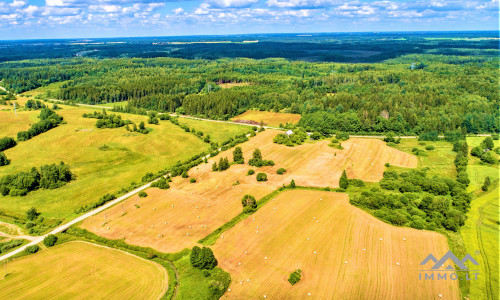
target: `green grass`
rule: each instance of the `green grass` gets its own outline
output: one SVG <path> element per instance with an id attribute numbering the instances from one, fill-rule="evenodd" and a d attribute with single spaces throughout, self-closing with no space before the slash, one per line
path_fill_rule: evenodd
<path id="1" fill-rule="evenodd" d="M 183 160 L 210 148 L 198 138 L 167 121 L 163 121 L 158 125 L 146 125 L 154 130 L 147 135 L 127 132 L 125 128 L 105 129 L 96 129 L 95 124 L 96 120 L 81 117 L 82 113 L 92 111 L 91 108 L 65 106 L 57 112 L 68 122 L 5 151 L 12 164 L 0 168 L 0 176 L 28 170 L 34 166 L 38 167 L 45 164 L 64 162 L 70 165 L 71 169 L 77 176 L 76 180 L 59 189 L 34 191 L 23 197 L 0 196 L 0 210 L 12 215 L 23 217 L 26 210 L 33 206 L 39 210 L 45 218 L 64 219 L 75 217 L 74 211 L 83 205 L 95 202 L 104 194 L 117 192 L 123 187 L 128 186 L 132 181 L 139 182 L 146 172 L 155 172 L 173 165 L 179 160 Z M 148 120 L 145 116 L 123 114 L 123 118 L 132 120 L 136 123 Z M 7 114 L 13 114 L 13 112 L 0 112 L 0 120 Z M 107 152 L 99 149 L 105 144 L 109 146 Z M 32 112 L 34 119 L 40 113 Z M 0 127 L 0 136 L 4 135 Z"/>
<path id="2" fill-rule="evenodd" d="M 104 107 L 108 107 L 123 106 L 127 106 L 127 101 L 125 101 L 121 102 L 107 103 L 101 104 L 97 104 L 94 106 Z"/>
<path id="3" fill-rule="evenodd" d="M 174 262 L 174 264 L 179 274 L 179 284 L 175 298 L 176 300 L 189 299 L 219 299 L 211 294 L 208 286 L 210 281 L 214 280 L 226 283 L 226 290 L 229 285 L 231 279 L 229 274 L 223 270 L 217 267 L 209 271 L 211 275 L 207 278 L 202 274 L 202 270 L 197 269 L 192 267 L 190 263 L 190 258 L 188 254 L 180 259 Z"/>
<path id="4" fill-rule="evenodd" d="M 426 167 L 430 168 L 428 172 L 429 177 L 436 175 L 455 179 L 456 175 L 456 170 L 454 164 L 456 153 L 452 151 L 453 146 L 452 143 L 443 141 L 431 142 L 420 142 L 416 139 L 411 138 L 401 139 L 401 143 L 396 145 L 395 148 L 402 151 L 412 154 L 412 148 L 419 148 L 429 155 L 427 156 L 416 156 L 418 160 L 418 168 L 422 168 Z M 435 146 L 435 150 L 424 150 L 427 145 Z M 421 145 L 418 143 L 425 143 L 425 145 Z"/>
<path id="5" fill-rule="evenodd" d="M 470 149 L 474 147 L 481 145 L 479 144 L 487 137 L 467 137 L 467 142 Z M 500 145 L 500 140 L 493 140 L 495 147 L 499 147 Z"/>
<path id="6" fill-rule="evenodd" d="M 251 127 L 243 125 L 232 124 L 217 122 L 199 120 L 187 118 L 179 118 L 179 124 L 185 124 L 191 128 L 193 128 L 197 131 L 202 131 L 206 135 L 210 135 L 212 141 L 217 142 L 222 142 L 228 140 L 228 139 L 237 135 L 249 132 L 251 129 Z"/>

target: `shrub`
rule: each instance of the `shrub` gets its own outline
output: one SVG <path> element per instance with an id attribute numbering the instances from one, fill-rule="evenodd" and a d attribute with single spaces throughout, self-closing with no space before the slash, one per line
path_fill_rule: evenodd
<path id="1" fill-rule="evenodd" d="M 292 179 L 288 187 L 293 189 L 294 188 L 296 187 L 295 181 Z"/>
<path id="2" fill-rule="evenodd" d="M 279 175 L 283 175 L 286 171 L 287 170 L 283 168 L 279 168 L 277 171 L 278 176 Z"/>
<path id="3" fill-rule="evenodd" d="M 490 177 L 488 175 L 485 179 L 483 186 L 480 188 L 484 191 L 487 191 L 491 183 Z"/>
<path id="4" fill-rule="evenodd" d="M 0 151 L 3 151 L 13 147 L 16 146 L 17 143 L 15 142 L 14 138 L 8 137 L 4 137 L 0 139 Z"/>
<path id="5" fill-rule="evenodd" d="M 3 152 L 0 152 L 0 166 L 4 166 L 10 164 L 10 161 Z"/>
<path id="6" fill-rule="evenodd" d="M 188 178 L 188 172 L 185 170 L 184 170 L 181 175 L 182 178 Z"/>
<path id="7" fill-rule="evenodd" d="M 149 250 L 148 251 L 146 255 L 147 259 L 153 259 L 157 257 L 157 255 L 155 251 L 151 249 Z"/>
<path id="8" fill-rule="evenodd" d="M 499 140 L 499 134 L 493 134 L 492 137 L 493 140 Z"/>
<path id="9" fill-rule="evenodd" d="M 485 152 L 481 157 L 481 161 L 490 164 L 496 164 L 497 160 L 494 157 L 491 152 Z"/>
<path id="10" fill-rule="evenodd" d="M 148 195 L 146 192 L 142 191 L 140 192 L 139 192 L 138 196 L 141 198 L 147 197 Z"/>
<path id="11" fill-rule="evenodd" d="M 57 243 L 58 239 L 56 235 L 50 234 L 48 236 L 47 235 L 43 241 L 43 244 L 48 247 L 52 247 L 53 246 Z"/>
<path id="12" fill-rule="evenodd" d="M 25 253 L 29 254 L 33 254 L 39 251 L 39 249 L 40 249 L 38 245 L 34 245 L 26 247 L 24 251 L 25 251 Z"/>
<path id="13" fill-rule="evenodd" d="M 212 275 L 211 274 L 208 270 L 204 269 L 203 271 L 202 269 L 202 273 L 204 277 L 208 277 Z"/>
<path id="14" fill-rule="evenodd" d="M 251 169 L 249 171 L 248 169 L 247 175 L 251 175 L 255 174 L 255 171 Z"/>
<path id="15" fill-rule="evenodd" d="M 194 178 L 190 178 L 190 183 L 196 183 L 196 179 Z"/>
<path id="16" fill-rule="evenodd" d="M 41 214 L 36 210 L 37 209 L 33 207 L 27 211 L 26 214 L 26 218 L 30 221 L 32 221 L 36 219 Z"/>
<path id="17" fill-rule="evenodd" d="M 259 181 L 267 181 L 267 174 L 265 173 L 258 173 L 256 178 L 258 182 Z"/>
<path id="18" fill-rule="evenodd" d="M 439 137 L 438 132 L 434 131 L 430 132 L 425 132 L 421 133 L 418 139 L 420 141 L 438 141 L 439 139 Z"/>
<path id="19" fill-rule="evenodd" d="M 236 147 L 234 151 L 233 152 L 233 159 L 235 163 L 240 164 L 244 164 L 244 159 L 242 149 L 241 147 Z"/>
<path id="20" fill-rule="evenodd" d="M 348 140 L 350 136 L 349 137 L 349 133 L 345 132 L 341 132 L 337 134 L 336 134 L 335 138 L 339 140 Z"/>
<path id="21" fill-rule="evenodd" d="M 430 151 L 431 150 L 435 150 L 435 147 L 433 145 L 429 145 L 425 147 L 425 149 Z"/>
<path id="22" fill-rule="evenodd" d="M 390 167 L 390 164 L 389 163 L 385 163 L 385 167 Z"/>
<path id="23" fill-rule="evenodd" d="M 292 286 L 296 284 L 296 283 L 300 281 L 301 277 L 301 270 L 299 269 L 291 273 L 288 280 Z"/>
<path id="24" fill-rule="evenodd" d="M 166 179 L 162 177 L 158 180 L 152 183 L 151 186 L 152 187 L 156 187 L 160 189 L 169 189 L 170 187 Z"/>
<path id="25" fill-rule="evenodd" d="M 209 289 L 211 296 L 215 297 L 216 296 L 221 294 L 224 292 L 225 288 L 224 284 L 220 281 L 216 280 L 211 280 L 208 285 L 209 285 Z M 215 298 L 216 299 L 219 297 Z"/>

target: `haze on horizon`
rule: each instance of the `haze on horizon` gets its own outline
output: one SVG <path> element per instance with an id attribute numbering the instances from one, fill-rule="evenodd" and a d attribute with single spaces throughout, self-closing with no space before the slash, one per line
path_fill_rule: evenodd
<path id="1" fill-rule="evenodd" d="M 319 0 L 195 0 L 191 1 L 137 0 L 0 0 L 0 40 L 20 39 L 75 38 L 198 35 L 309 32 L 434 31 L 467 31 L 498 30 L 498 19 L 499 0 L 482 1 L 412 0 L 375 1 L 371 0 L 357 1 Z"/>

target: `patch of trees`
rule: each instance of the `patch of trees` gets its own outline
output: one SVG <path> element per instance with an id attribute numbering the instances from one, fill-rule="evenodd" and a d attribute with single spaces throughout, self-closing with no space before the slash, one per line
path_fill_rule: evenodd
<path id="1" fill-rule="evenodd" d="M 219 159 L 219 163 L 218 166 L 216 162 L 213 163 L 212 168 L 213 171 L 217 171 L 221 172 L 225 170 L 229 169 L 230 165 L 229 161 L 227 157 L 223 158 L 222 157 Z"/>
<path id="2" fill-rule="evenodd" d="M 217 266 L 218 262 L 210 248 L 206 247 L 201 248 L 195 245 L 192 249 L 190 256 L 190 262 L 193 267 L 199 269 L 203 269 L 210 270 Z"/>
<path id="3" fill-rule="evenodd" d="M 17 145 L 16 140 L 15 142 L 14 138 L 8 137 L 4 137 L 0 139 L 0 151 L 3 151 L 13 147 Z"/>
<path id="4" fill-rule="evenodd" d="M 398 174 L 394 171 L 385 171 L 384 176 L 380 183 L 381 190 L 376 188 L 363 192 L 359 195 L 352 198 L 352 204 L 370 209 L 375 216 L 397 226 L 408 226 L 419 229 L 433 229 L 442 228 L 453 231 L 458 231 L 465 221 L 467 212 L 470 206 L 471 196 L 465 191 L 466 185 L 460 182 L 447 178 L 437 177 L 429 178 L 424 170 L 412 170 Z"/>
<path id="5" fill-rule="evenodd" d="M 32 254 L 37 253 L 40 249 L 41 248 L 37 245 L 31 245 L 33 246 L 29 246 L 25 248 L 24 252 L 27 254 Z"/>
<path id="6" fill-rule="evenodd" d="M 278 176 L 279 175 L 284 175 L 282 174 L 286 173 L 286 169 L 283 168 L 279 168 L 277 171 Z"/>
<path id="7" fill-rule="evenodd" d="M 165 190 L 165 189 L 169 189 L 170 187 L 169 183 L 168 183 L 166 178 L 163 177 L 159 179 L 151 184 L 151 187 L 157 187 L 157 188 Z"/>
<path id="8" fill-rule="evenodd" d="M 298 269 L 291 273 L 288 279 L 289 283 L 293 286 L 294 285 L 298 282 L 300 281 L 302 273 L 300 269 Z"/>
<path id="9" fill-rule="evenodd" d="M 343 172 L 339 180 L 339 187 L 343 189 L 347 189 L 349 186 L 349 181 L 345 170 L 343 170 Z"/>
<path id="10" fill-rule="evenodd" d="M 287 146 L 292 147 L 295 145 L 300 145 L 304 143 L 307 138 L 307 133 L 304 131 L 299 129 L 295 129 L 292 134 L 288 135 L 289 134 L 279 134 L 274 137 L 273 142 L 279 144 L 283 144 Z"/>
<path id="11" fill-rule="evenodd" d="M 464 142 L 456 142 L 453 147 L 453 151 L 457 152 L 454 162 L 456 168 L 457 174 L 457 181 L 465 186 L 468 186 L 470 182 L 467 172 L 468 158 L 468 147 L 467 142 L 463 141 Z"/>
<path id="12" fill-rule="evenodd" d="M 396 138 L 394 133 L 393 132 L 389 132 L 384 138 L 383 141 L 387 143 L 389 146 L 399 144 L 401 141 L 401 137 L 397 138 Z"/>
<path id="13" fill-rule="evenodd" d="M 23 196 L 30 192 L 40 188 L 47 189 L 53 189 L 61 187 L 65 185 L 73 179 L 75 178 L 74 174 L 70 171 L 70 167 L 62 162 L 58 165 L 54 164 L 41 166 L 39 171 L 35 166 L 28 172 L 21 172 L 11 175 L 7 175 L 0 178 L 0 192 L 3 196 L 7 195 L 14 196 Z"/>
<path id="14" fill-rule="evenodd" d="M 29 110 L 36 110 L 44 108 L 46 108 L 46 105 L 42 102 L 38 100 L 28 99 L 25 105 L 25 107 Z"/>
<path id="15" fill-rule="evenodd" d="M 480 158 L 482 162 L 489 164 L 495 164 L 499 161 L 495 157 L 492 150 L 494 149 L 494 143 L 492 137 L 486 137 L 479 146 L 474 147 L 471 151 L 471 155 Z"/>
<path id="16" fill-rule="evenodd" d="M 122 127 L 126 125 L 131 124 L 132 122 L 128 120 L 123 120 L 121 116 L 120 115 L 110 114 L 108 115 L 104 108 L 102 112 L 101 112 L 85 113 L 82 116 L 85 118 L 93 118 L 98 119 L 95 125 L 98 128 L 115 128 Z"/>
<path id="17" fill-rule="evenodd" d="M 270 160 L 263 160 L 261 151 L 259 150 L 261 149 L 256 148 L 252 154 L 252 158 L 248 161 L 248 164 L 255 167 L 270 166 L 274 166 L 274 161 Z"/>
<path id="18" fill-rule="evenodd" d="M 60 116 L 53 110 L 49 108 L 43 108 L 39 116 L 40 121 L 31 125 L 30 129 L 26 131 L 21 131 L 17 133 L 17 137 L 19 141 L 25 141 L 30 139 L 35 136 L 54 128 L 63 121 L 63 118 Z"/>

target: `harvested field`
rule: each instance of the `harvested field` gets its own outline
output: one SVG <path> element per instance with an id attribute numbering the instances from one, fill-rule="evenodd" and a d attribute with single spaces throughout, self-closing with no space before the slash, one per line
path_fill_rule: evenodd
<path id="1" fill-rule="evenodd" d="M 272 143 L 272 138 L 279 132 L 267 130 L 241 145 L 247 162 L 255 148 L 261 148 L 264 159 L 274 159 L 276 166 L 257 168 L 246 165 L 234 165 L 224 172 L 212 172 L 212 163 L 222 157 L 228 157 L 231 161 L 233 148 L 223 153 L 190 171 L 189 176 L 196 179 L 198 183 L 190 184 L 189 179 L 175 178 L 169 190 L 148 189 L 148 197 L 142 199 L 135 196 L 123 203 L 84 221 L 82 227 L 104 237 L 114 239 L 125 239 L 126 242 L 142 246 L 150 246 L 161 251 L 174 252 L 190 246 L 230 220 L 242 211 L 241 200 L 245 194 L 250 194 L 259 199 L 294 179 L 297 185 L 323 187 L 327 186 L 336 187 L 343 169 L 346 169 L 349 177 L 362 179 L 368 181 L 379 181 L 382 177 L 385 162 L 404 167 L 415 167 L 417 162 L 414 156 L 386 146 L 382 141 L 369 139 L 353 139 L 343 143 L 344 151 L 328 147 L 328 141 L 309 143 L 292 148 Z M 269 181 L 257 183 L 255 175 L 246 176 L 249 169 L 267 173 Z M 277 168 L 287 168 L 285 175 L 276 175 Z"/>
<path id="2" fill-rule="evenodd" d="M 159 299 L 163 294 L 167 286 L 167 274 L 165 269 L 157 264 L 134 256 L 124 252 L 83 242 L 69 242 L 26 257 L 19 258 L 7 264 L 7 277 L 3 278 L 3 268 L 0 279 L 0 299 L 66 299 L 70 298 L 87 299 L 130 299 L 134 298 L 151 299 Z"/>
<path id="3" fill-rule="evenodd" d="M 447 239 L 438 233 L 391 226 L 373 217 L 367 213 L 349 204 L 347 194 L 313 191 L 296 190 L 283 192 L 254 214 L 223 234 L 212 248 L 219 261 L 219 266 L 230 273 L 232 277 L 231 289 L 223 297 L 234 299 L 302 299 L 310 297 L 312 299 L 440 299 L 439 294 L 445 299 L 459 299 L 459 289 L 456 281 L 418 280 L 419 263 L 431 252 L 438 258 L 448 251 Z M 302 270 L 302 280 L 293 286 L 287 281 L 289 274 L 298 269 Z"/>
<path id="4" fill-rule="evenodd" d="M 263 121 L 265 125 L 274 127 L 278 127 L 281 124 L 285 125 L 287 123 L 294 124 L 298 123 L 301 117 L 301 114 L 280 113 L 261 111 L 248 110 L 244 113 L 240 115 L 234 117 L 230 120 L 244 120 L 253 121 L 259 123 Z"/>

